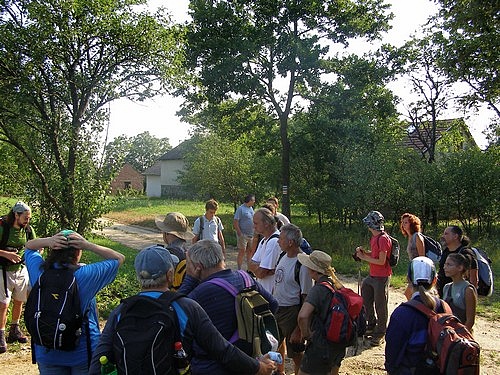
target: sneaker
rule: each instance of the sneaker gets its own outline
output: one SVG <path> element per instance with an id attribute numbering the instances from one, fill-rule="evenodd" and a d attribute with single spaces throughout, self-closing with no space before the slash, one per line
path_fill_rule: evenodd
<path id="1" fill-rule="evenodd" d="M 7 344 L 5 338 L 5 330 L 0 330 L 0 354 L 3 353 L 5 353 L 7 350 Z"/>
<path id="2" fill-rule="evenodd" d="M 384 336 L 375 336 L 371 338 L 370 342 L 370 346 L 374 347 L 382 345 L 385 341 Z"/>
<path id="3" fill-rule="evenodd" d="M 11 324 L 10 326 L 9 333 L 7 339 L 7 343 L 13 343 L 17 341 L 17 342 L 22 343 L 27 343 L 28 341 L 27 337 L 23 334 L 19 326 L 19 324 Z"/>

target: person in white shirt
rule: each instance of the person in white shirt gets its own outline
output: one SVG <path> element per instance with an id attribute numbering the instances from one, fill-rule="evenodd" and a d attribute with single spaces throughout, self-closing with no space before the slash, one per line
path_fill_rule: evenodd
<path id="1" fill-rule="evenodd" d="M 249 265 L 249 270 L 254 273 L 260 283 L 268 292 L 272 293 L 274 286 L 274 276 L 276 264 L 279 256 L 281 252 L 281 248 L 279 247 L 278 240 L 280 233 L 277 227 L 275 218 L 271 211 L 265 208 L 257 209 L 253 217 L 254 230 L 263 236 L 258 245 Z"/>
<path id="2" fill-rule="evenodd" d="M 212 198 L 206 202 L 205 207 L 206 211 L 204 215 L 197 218 L 194 223 L 193 228 L 193 232 L 195 236 L 192 240 L 193 244 L 202 239 L 209 239 L 219 243 L 223 249 L 224 258 L 226 257 L 225 248 L 226 248 L 223 233 L 224 227 L 220 218 L 215 215 L 218 209 L 218 202 Z"/>

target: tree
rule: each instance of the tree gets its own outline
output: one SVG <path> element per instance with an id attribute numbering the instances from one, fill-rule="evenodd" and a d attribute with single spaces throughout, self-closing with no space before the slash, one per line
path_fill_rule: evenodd
<path id="1" fill-rule="evenodd" d="M 116 138 L 106 146 L 105 150 L 106 156 L 106 164 L 111 172 L 118 170 L 124 163 L 128 163 L 141 173 L 149 167 L 153 165 L 160 156 L 168 151 L 172 148 L 167 137 L 160 139 L 150 135 L 151 134 L 147 131 L 132 137 L 127 137 L 123 135 Z"/>
<path id="2" fill-rule="evenodd" d="M 371 40 L 379 37 L 381 32 L 388 29 L 388 22 L 391 17 L 384 14 L 388 6 L 378 0 L 346 1 L 341 3 L 337 1 L 259 0 L 244 1 L 236 0 L 219 1 L 205 0 L 192 0 L 191 5 L 192 24 L 188 25 L 186 58 L 189 77 L 179 91 L 187 99 L 188 113 L 193 113 L 214 104 L 230 99 L 250 103 L 260 103 L 266 106 L 279 125 L 281 149 L 281 177 L 283 189 L 290 189 L 290 147 L 288 122 L 291 115 L 308 104 L 297 99 L 307 97 L 309 92 L 321 86 L 321 73 L 332 73 L 327 62 L 328 44 L 348 45 L 349 38 L 361 36 Z M 283 194 L 282 209 L 285 215 L 290 216 L 290 194 Z"/>
<path id="3" fill-rule="evenodd" d="M 194 146 L 194 151 L 186 155 L 186 167 L 180 178 L 182 184 L 187 186 L 196 192 L 201 199 L 214 198 L 218 200 L 225 200 L 233 202 L 235 209 L 245 195 L 251 193 L 261 197 L 270 195 L 271 187 L 263 182 L 262 173 L 270 170 L 264 167 L 267 163 L 268 157 L 257 157 L 256 152 L 250 148 L 244 136 L 234 141 L 225 139 L 213 134 L 202 137 Z"/>
<path id="4" fill-rule="evenodd" d="M 437 45 L 440 55 L 437 62 L 441 68 L 453 81 L 466 83 L 470 90 L 462 99 L 466 107 L 475 106 L 481 103 L 487 104 L 500 117 L 499 101 L 500 97 L 500 78 L 498 74 L 498 62 L 500 58 L 500 6 L 498 1 L 466 0 L 437 0 L 441 7 L 438 14 L 433 20 L 432 28 L 429 33 L 432 37 L 433 42 Z"/>
<path id="5" fill-rule="evenodd" d="M 405 44 L 399 51 L 399 57 L 396 65 L 400 64 L 399 71 L 408 76 L 412 86 L 412 90 L 417 96 L 416 100 L 408 104 L 407 116 L 410 124 L 407 128 L 408 135 L 412 134 L 411 140 L 417 140 L 414 146 L 419 149 L 421 154 L 429 163 L 433 163 L 435 159 L 436 144 L 439 138 L 437 133 L 438 119 L 456 98 L 453 92 L 453 83 L 437 66 L 438 52 L 428 36 L 421 39 L 415 39 Z"/>
<path id="6" fill-rule="evenodd" d="M 91 225 L 93 220 L 106 210 L 104 199 L 108 183 L 98 162 L 99 149 L 98 136 L 107 118 L 106 104 L 117 98 L 126 97 L 139 100 L 156 94 L 162 87 L 159 76 L 168 77 L 178 66 L 176 59 L 176 46 L 180 37 L 176 29 L 168 28 L 168 19 L 159 13 L 153 16 L 142 12 L 136 12 L 134 6 L 141 1 L 118 0 L 111 2 L 103 0 L 75 1 L 58 0 L 30 1 L 13 0 L 0 4 L 0 140 L 16 149 L 30 167 L 30 180 L 26 182 L 31 199 L 42 206 L 43 224 L 48 227 L 39 229 L 40 233 L 54 228 L 69 227 L 84 233 Z"/>

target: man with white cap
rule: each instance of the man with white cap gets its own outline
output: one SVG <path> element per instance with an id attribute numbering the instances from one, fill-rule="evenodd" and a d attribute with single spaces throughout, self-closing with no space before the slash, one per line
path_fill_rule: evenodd
<path id="1" fill-rule="evenodd" d="M 179 297 L 169 304 L 175 310 L 179 323 L 180 336 L 184 348 L 191 360 L 195 360 L 201 347 L 205 355 L 216 360 L 229 372 L 235 374 L 271 374 L 276 365 L 266 357 L 258 360 L 250 357 L 224 339 L 214 326 L 205 312 L 197 302 L 189 298 Z M 170 253 L 161 246 L 151 246 L 141 251 L 136 257 L 134 264 L 141 290 L 139 294 L 153 299 L 157 299 L 170 289 L 173 276 L 173 266 Z M 116 363 L 117 359 L 113 351 L 113 337 L 116 331 L 116 327 L 121 315 L 122 303 L 116 309 L 111 312 L 98 345 L 94 353 L 89 374 L 100 374 L 100 367 L 99 358 L 105 355 L 111 363 Z M 174 335 L 173 331 L 163 333 Z M 197 375 L 192 366 L 192 374 Z"/>
<path id="2" fill-rule="evenodd" d="M 396 308 L 392 314 L 386 334 L 385 361 L 385 368 L 389 374 L 433 374 L 430 368 L 426 367 L 426 350 L 428 323 L 428 317 L 407 303 L 403 303 Z M 413 259 L 408 268 L 408 281 L 412 289 L 411 299 L 423 304 L 437 313 L 445 312 L 445 302 L 434 296 L 431 292 L 436 283 L 436 272 L 434 264 L 428 257 L 420 256 Z"/>
<path id="3" fill-rule="evenodd" d="M 0 232 L 0 262 L 1 266 L 0 279 L 0 353 L 7 352 L 7 343 L 17 342 L 22 343 L 27 343 L 27 338 L 22 332 L 19 327 L 19 322 L 22 312 L 23 304 L 27 299 L 29 282 L 29 278 L 27 270 L 23 263 L 24 245 L 26 241 L 36 236 L 34 230 L 28 225 L 31 218 L 31 208 L 25 203 L 19 200 L 12 208 L 7 216 L 1 219 Z M 12 315 L 10 327 L 8 336 L 6 338 L 5 331 L 7 320 L 7 311 L 11 299 L 13 299 Z"/>
<path id="4" fill-rule="evenodd" d="M 388 262 L 392 246 L 392 242 L 390 238 L 384 231 L 384 217 L 379 211 L 371 211 L 363 220 L 372 236 L 370 240 L 370 251 L 366 251 L 360 245 L 356 249 L 356 255 L 361 261 L 365 261 L 369 263 L 369 276 L 364 279 L 362 284 L 361 293 L 366 311 L 367 325 L 366 334 L 372 334 L 370 342 L 371 346 L 378 346 L 383 343 L 388 319 L 388 297 L 390 278 L 392 274 L 392 270 Z"/>
<path id="5" fill-rule="evenodd" d="M 334 270 L 331 266 L 331 257 L 322 251 L 318 250 L 314 250 L 310 255 L 303 253 L 298 253 L 298 259 L 301 264 L 308 268 L 310 276 L 315 282 L 300 310 L 298 316 L 298 323 L 302 336 L 302 340 L 307 340 L 305 351 L 300 367 L 299 375 L 315 374 L 314 375 L 338 374 L 342 359 L 345 357 L 345 346 L 335 344 L 327 341 L 325 333 L 324 323 L 327 317 L 333 295 L 331 291 L 325 286 L 321 285 L 322 282 L 327 282 L 333 285 L 337 288 L 341 287 L 340 283 L 334 274 Z"/>

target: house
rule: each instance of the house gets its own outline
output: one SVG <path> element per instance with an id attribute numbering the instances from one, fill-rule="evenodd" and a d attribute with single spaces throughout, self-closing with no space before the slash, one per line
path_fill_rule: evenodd
<path id="1" fill-rule="evenodd" d="M 154 165 L 144 171 L 143 174 L 146 178 L 146 196 L 151 197 L 186 198 L 191 194 L 178 182 L 179 172 L 183 171 L 185 167 L 184 156 L 193 149 L 194 139 L 190 139 L 181 143 L 177 146 L 160 157 Z"/>
<path id="2" fill-rule="evenodd" d="M 439 120 L 436 122 L 435 135 L 435 140 L 436 150 L 441 153 L 454 152 L 471 148 L 478 148 L 478 146 L 469 130 L 469 129 L 463 118 L 457 118 L 453 119 Z M 430 155 L 430 149 L 432 145 L 432 127 L 430 122 L 423 122 L 416 126 L 413 124 L 407 125 L 406 136 L 403 141 L 404 145 L 413 149 L 421 154 L 424 158 L 429 159 Z"/>
<path id="3" fill-rule="evenodd" d="M 129 163 L 125 163 L 117 175 L 113 180 L 110 185 L 111 189 L 111 194 L 116 194 L 120 191 L 125 190 L 135 190 L 143 193 L 144 187 L 144 176 L 139 172 L 131 165 Z"/>

